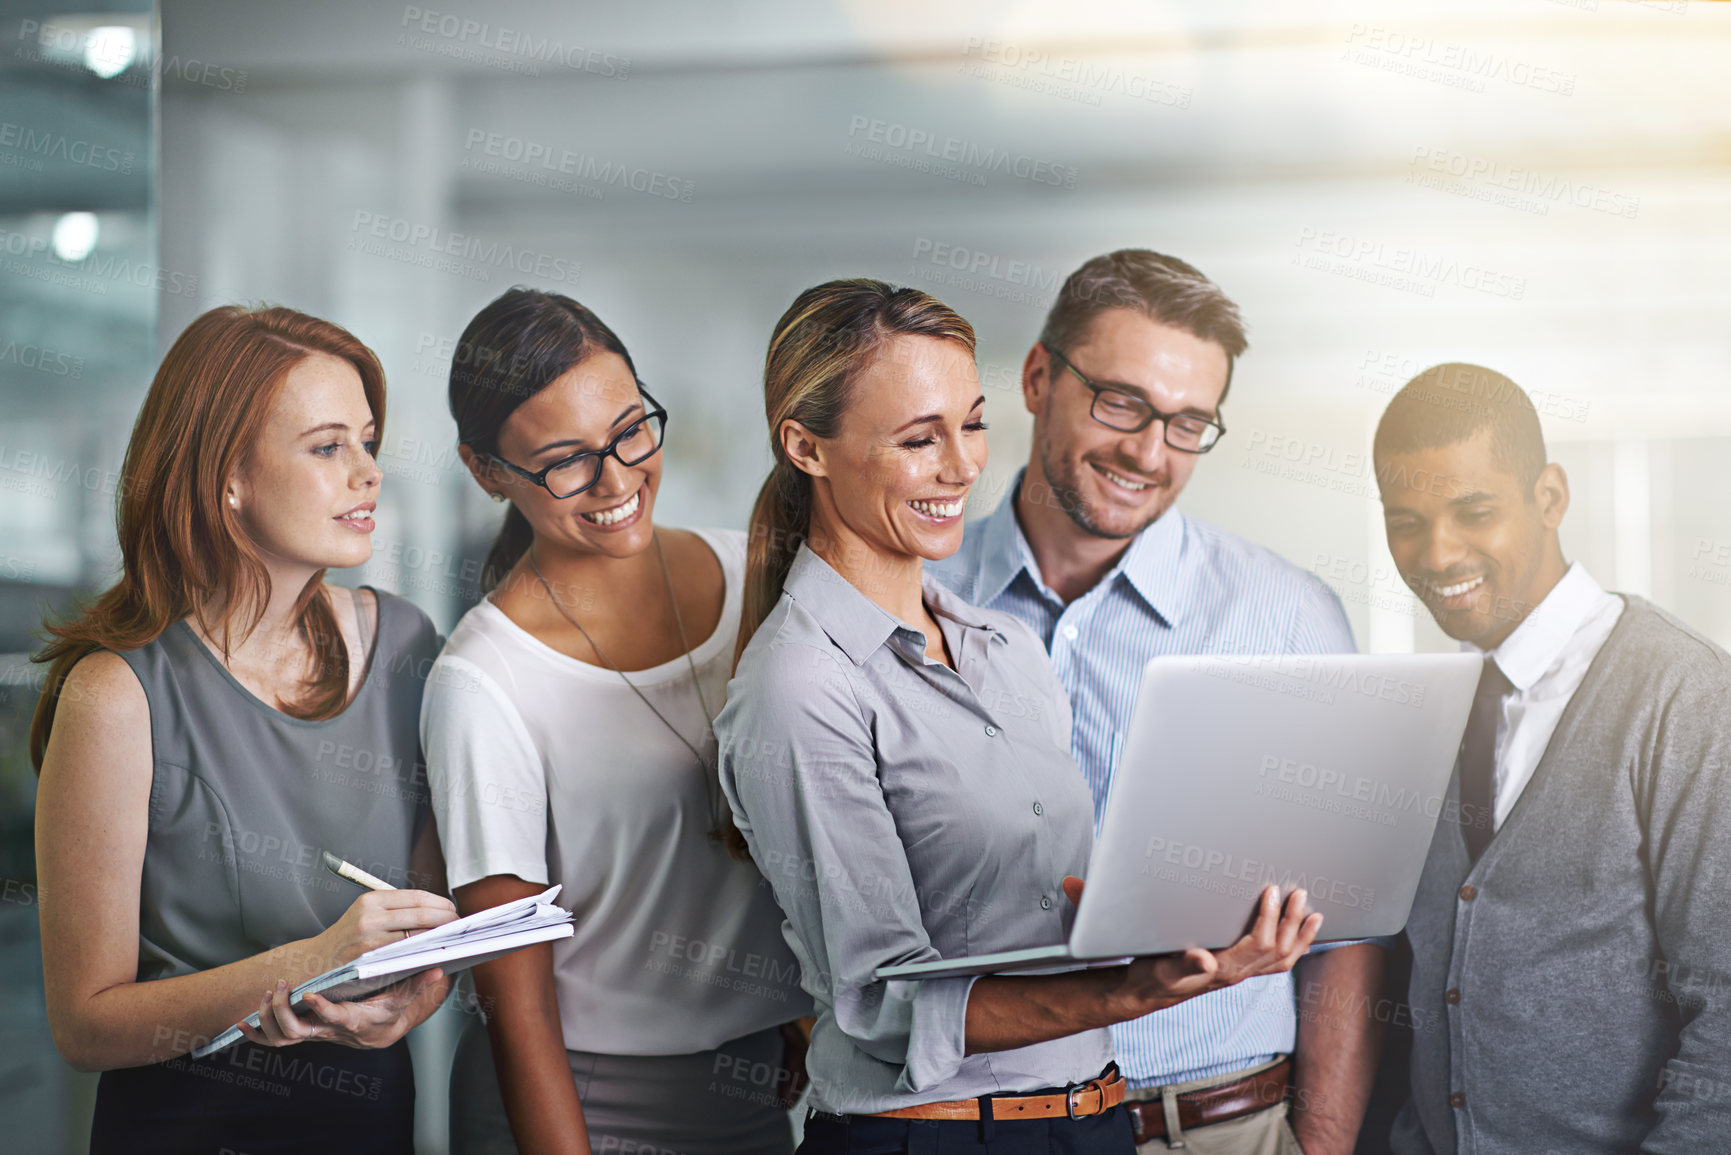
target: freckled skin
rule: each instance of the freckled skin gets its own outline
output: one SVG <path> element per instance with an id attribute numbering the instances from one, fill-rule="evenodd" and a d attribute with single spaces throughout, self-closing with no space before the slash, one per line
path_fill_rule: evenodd
<path id="1" fill-rule="evenodd" d="M 369 560 L 372 550 L 370 534 L 333 520 L 363 503 L 377 499 L 382 474 L 373 457 L 374 419 L 357 372 L 347 360 L 315 352 L 291 368 L 271 406 L 259 435 L 231 487 L 242 523 L 269 565 L 311 569 L 354 567 Z M 317 427 L 338 422 L 347 428 L 309 432 Z"/>

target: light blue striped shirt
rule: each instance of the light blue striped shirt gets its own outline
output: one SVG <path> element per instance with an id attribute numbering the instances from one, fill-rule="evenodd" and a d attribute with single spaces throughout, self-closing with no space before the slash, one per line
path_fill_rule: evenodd
<path id="1" fill-rule="evenodd" d="M 1172 509 L 1141 533 L 1097 586 L 1067 606 L 1047 586 L 1014 514 L 1021 478 L 993 514 L 969 524 L 959 553 L 927 568 L 970 603 L 1011 614 L 1028 624 L 1044 642 L 1073 709 L 1072 752 L 1092 791 L 1097 821 L 1107 794 L 1110 769 L 1130 719 L 1141 672 L 1148 658 L 1168 654 L 1353 652 L 1355 643 L 1340 600 L 1325 583 L 1269 551 Z M 1187 1081 L 1238 1070 L 1292 1051 L 1296 1033 L 1295 987 L 1290 975 L 1257 978 L 1112 1028 L 1118 1059 L 1133 1088 Z"/>

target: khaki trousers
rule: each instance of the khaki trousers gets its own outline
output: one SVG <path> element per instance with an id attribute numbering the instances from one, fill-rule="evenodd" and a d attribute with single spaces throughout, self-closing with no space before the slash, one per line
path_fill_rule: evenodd
<path id="1" fill-rule="evenodd" d="M 1166 1138 L 1156 1138 L 1138 1146 L 1138 1155 L 1152 1155 L 1179 1148 L 1195 1155 L 1304 1155 L 1287 1121 L 1288 1103 L 1282 1102 L 1267 1109 L 1203 1127 L 1169 1134 Z M 1174 1095 L 1231 1083 L 1275 1065 L 1278 1059 L 1272 1063 L 1188 1082 L 1128 1091 L 1127 1099 L 1160 1101 L 1169 1093 Z"/>

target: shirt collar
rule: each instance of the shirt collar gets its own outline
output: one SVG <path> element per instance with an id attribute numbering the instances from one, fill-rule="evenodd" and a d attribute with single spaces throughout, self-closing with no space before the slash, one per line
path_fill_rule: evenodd
<path id="1" fill-rule="evenodd" d="M 1159 617 L 1170 627 L 1178 624 L 1190 604 L 1194 550 L 1186 550 L 1186 522 L 1181 512 L 1170 507 L 1160 518 L 1140 532 L 1105 581 L 1121 572 Z"/>
<path id="2" fill-rule="evenodd" d="M 1026 469 L 1018 472 L 1006 496 L 983 522 L 980 529 L 982 539 L 974 595 L 977 604 L 990 605 L 1024 570 L 1043 589 L 1038 569 L 1015 515 L 1015 505 Z"/>
<path id="3" fill-rule="evenodd" d="M 923 656 L 923 634 L 883 609 L 802 542 L 782 587 L 784 591 L 805 609 L 838 647 L 857 665 L 864 664 L 882 645 L 900 635 L 916 656 Z M 994 641 L 1008 642 L 1002 632 L 983 620 L 977 608 L 960 599 L 929 572 L 922 577 L 923 595 L 933 612 L 966 628 L 986 631 Z"/>
<path id="4" fill-rule="evenodd" d="M 1562 656 L 1564 651 L 1607 593 L 1577 561 L 1572 564 L 1553 588 L 1502 643 L 1489 653 L 1510 683 L 1522 692 L 1528 691 Z M 1485 653 L 1469 643 L 1463 643 L 1463 649 Z"/>
<path id="5" fill-rule="evenodd" d="M 1187 535 L 1184 516 L 1174 507 L 1138 534 L 1114 567 L 1103 576 L 1099 585 L 1108 585 L 1121 574 L 1168 626 L 1178 623 L 1190 603 L 1193 552 L 1185 549 Z M 1016 501 L 1025 477 L 1025 468 L 1018 472 L 1007 496 L 983 522 L 980 530 L 982 538 L 975 595 L 977 604 L 990 604 L 1024 571 L 1043 594 L 1048 589 L 1015 514 Z"/>

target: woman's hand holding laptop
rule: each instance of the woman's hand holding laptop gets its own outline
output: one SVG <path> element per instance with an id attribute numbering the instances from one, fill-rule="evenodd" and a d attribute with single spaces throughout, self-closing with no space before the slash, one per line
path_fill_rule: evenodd
<path id="1" fill-rule="evenodd" d="M 1269 884 L 1261 893 L 1256 915 L 1248 932 L 1231 946 L 1217 952 L 1195 947 L 1184 951 L 1136 958 L 1124 968 L 1121 995 L 1127 1003 L 1146 1006 L 1140 1014 L 1170 1006 L 1196 995 L 1235 984 L 1249 978 L 1289 971 L 1309 950 L 1320 930 L 1324 916 L 1308 910 L 1307 894 L 1302 888 L 1293 890 L 1282 904 L 1278 887 Z M 1083 879 L 1068 875 L 1061 884 L 1072 904 L 1079 904 L 1084 885 Z"/>

